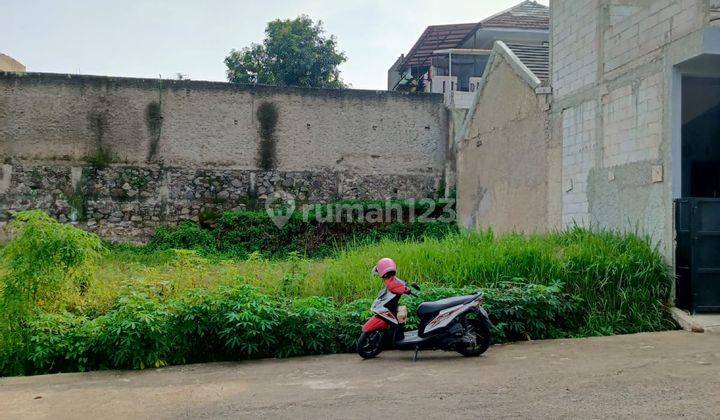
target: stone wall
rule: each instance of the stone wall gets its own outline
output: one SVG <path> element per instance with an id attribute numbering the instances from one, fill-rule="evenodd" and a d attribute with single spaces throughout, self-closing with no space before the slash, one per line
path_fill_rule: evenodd
<path id="1" fill-rule="evenodd" d="M 276 193 L 285 198 L 293 197 L 299 204 L 326 202 L 348 199 L 416 198 L 434 196 L 438 184 L 430 177 L 419 175 L 348 175 L 342 172 L 328 171 L 261 171 L 222 169 L 169 167 L 154 165 L 139 166 L 115 164 L 104 168 L 42 164 L 15 163 L 2 165 L 2 177 L 0 183 L 0 223 L 7 222 L 14 211 L 40 208 L 64 222 L 70 222 L 110 240 L 144 242 L 158 224 L 174 224 L 186 220 L 207 223 L 226 210 L 262 209 L 266 199 Z"/>
<path id="2" fill-rule="evenodd" d="M 0 222 L 7 221 L 13 211 L 39 207 L 65 221 L 71 221 L 111 239 L 145 240 L 157 224 L 203 219 L 224 210 L 258 207 L 273 193 L 291 194 L 301 203 L 326 202 L 341 199 L 421 198 L 436 195 L 443 184 L 448 138 L 448 116 L 440 95 L 348 90 L 303 89 L 250 86 L 221 83 L 39 74 L 16 75 L 0 72 L 0 155 L 4 163 L 0 180 Z M 272 103 L 277 110 L 277 123 L 271 136 L 275 144 L 275 165 L 267 170 L 259 167 L 261 141 L 257 108 L 262 103 Z"/>

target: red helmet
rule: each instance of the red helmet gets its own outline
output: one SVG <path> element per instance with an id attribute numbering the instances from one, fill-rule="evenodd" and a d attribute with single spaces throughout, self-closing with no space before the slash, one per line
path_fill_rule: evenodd
<path id="1" fill-rule="evenodd" d="M 373 272 L 377 274 L 378 276 L 382 277 L 391 272 L 396 272 L 397 268 L 396 264 L 392 259 L 388 258 L 381 258 L 378 262 L 373 269 Z"/>

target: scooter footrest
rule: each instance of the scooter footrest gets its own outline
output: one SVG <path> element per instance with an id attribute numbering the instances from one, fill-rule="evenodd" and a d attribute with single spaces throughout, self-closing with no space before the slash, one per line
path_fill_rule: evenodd
<path id="1" fill-rule="evenodd" d="M 418 336 L 418 332 L 416 331 L 409 331 L 404 333 L 404 338 L 396 343 L 399 345 L 409 345 L 421 342 L 424 340 L 422 338 Z"/>

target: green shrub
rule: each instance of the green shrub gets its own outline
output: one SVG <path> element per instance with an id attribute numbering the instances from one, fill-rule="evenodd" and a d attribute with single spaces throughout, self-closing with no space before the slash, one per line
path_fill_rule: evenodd
<path id="1" fill-rule="evenodd" d="M 2 294 L 0 298 L 10 312 L 24 312 L 39 304 L 49 306 L 60 298 L 65 292 L 75 292 L 82 293 L 88 286 L 89 278 L 94 265 L 104 248 L 97 236 L 58 222 L 41 211 L 18 212 L 11 224 L 14 238 L 2 251 L 0 257 L 6 270 L 2 280 Z"/>
<path id="2" fill-rule="evenodd" d="M 61 310 L 67 302 L 74 300 L 88 288 L 94 265 L 104 248 L 97 236 L 60 223 L 41 211 L 18 212 L 11 224 L 13 240 L 3 248 L 0 257 L 5 270 L 0 280 L 0 331 L 0 366 L 4 371 L 23 370 L 24 359 L 15 357 L 17 353 L 14 349 L 26 347 L 27 343 L 26 328 L 29 319 L 38 307 L 54 310 Z"/>
<path id="3" fill-rule="evenodd" d="M 418 298 L 403 298 L 410 310 L 410 328 L 418 323 L 413 313 L 420 302 L 484 290 L 486 306 L 496 327 L 494 342 L 660 330 L 674 328 L 666 310 L 671 282 L 670 273 L 657 249 L 638 235 L 576 228 L 546 235 L 495 235 L 491 232 L 459 234 L 444 230 L 435 237 L 423 226 L 416 238 L 415 226 L 384 225 L 401 232 L 371 231 L 360 239 L 338 234 L 361 224 L 321 224 L 308 231 L 307 224 L 289 224 L 288 231 L 265 230 L 261 214 L 226 214 L 211 231 L 188 223 L 154 246 L 177 242 L 200 251 L 134 251 L 126 247 L 113 247 L 113 258 L 103 260 L 113 266 L 113 283 L 89 276 L 103 247 L 95 236 L 55 222 L 39 212 L 20 214 L 14 225 L 18 236 L 1 252 L 4 265 L 0 298 L 6 310 L 0 312 L 0 374 L 36 373 L 115 368 L 139 368 L 195 362 L 352 351 L 362 323 L 369 317 L 370 303 L 382 284 L 368 269 L 383 255 L 398 261 L 400 277 L 423 285 Z M 303 260 L 303 250 L 315 249 L 315 255 L 333 243 L 334 258 Z M 230 250 L 237 255 L 247 252 L 247 260 L 224 260 L 220 253 Z M 267 260 L 256 247 L 285 256 L 286 261 Z M 390 240 L 394 235 L 405 236 L 405 240 Z M 242 236 L 254 230 L 258 237 Z M 93 306 L 93 299 L 104 302 Z"/>
<path id="4" fill-rule="evenodd" d="M 267 295 L 248 285 L 233 287 L 224 287 L 212 292 L 205 290 L 191 290 L 181 297 L 164 303 L 152 299 L 145 293 L 128 290 L 107 313 L 92 319 L 67 313 L 54 314 L 40 313 L 27 325 L 28 340 L 21 346 L 14 347 L 8 356 L 23 362 L 22 374 L 112 368 L 127 368 L 140 369 L 174 364 L 220 360 L 237 360 L 264 357 L 280 357 L 353 351 L 361 326 L 370 315 L 371 298 L 342 305 L 325 296 L 297 299 Z M 507 285 L 485 289 L 485 304 L 497 326 L 494 342 L 502 342 L 514 338 L 548 338 L 566 335 L 557 327 L 577 309 L 577 301 L 563 293 L 559 286 Z M 427 288 L 416 298 L 406 299 L 413 315 L 420 300 L 477 292 L 473 289 Z M 415 326 L 418 320 L 412 315 L 408 325 Z M 2 374 L 19 372 L 3 370 Z"/>
<path id="5" fill-rule="evenodd" d="M 155 250 L 178 248 L 200 250 L 205 256 L 219 253 L 244 258 L 254 252 L 259 252 L 270 257 L 282 258 L 294 253 L 311 257 L 327 257 L 346 247 L 372 243 L 382 239 L 407 240 L 419 240 L 426 237 L 440 238 L 448 234 L 457 232 L 456 224 L 443 221 L 444 208 L 447 204 L 442 201 L 423 200 L 418 202 L 412 201 L 396 201 L 390 203 L 390 214 L 379 213 L 383 223 L 357 223 L 358 214 L 366 214 L 376 206 L 386 206 L 384 201 L 341 201 L 330 206 L 343 206 L 349 210 L 340 212 L 340 220 L 327 220 L 328 207 L 319 207 L 320 212 L 309 211 L 306 222 L 302 212 L 294 212 L 283 227 L 277 228 L 266 211 L 248 211 L 226 212 L 214 221 L 212 227 L 204 227 L 191 222 L 185 222 L 176 227 L 159 227 L 149 242 L 148 249 Z M 428 222 L 415 221 L 409 224 L 410 215 L 419 216 L 427 213 Z"/>
<path id="6" fill-rule="evenodd" d="M 180 224 L 176 227 L 168 227 L 162 226 L 157 228 L 149 243 L 149 247 L 153 249 L 197 249 L 209 251 L 211 252 L 215 250 L 215 241 L 212 233 L 196 224 L 188 221 Z"/>
<path id="7" fill-rule="evenodd" d="M 102 354 L 107 356 L 100 362 L 116 368 L 127 368 L 142 369 L 146 367 L 160 367 L 166 365 L 172 352 L 174 336 L 168 328 L 170 313 L 165 305 L 149 298 L 146 294 L 139 292 L 133 292 L 120 298 L 114 308 L 105 315 L 96 319 L 98 326 L 98 336 L 94 338 Z"/>

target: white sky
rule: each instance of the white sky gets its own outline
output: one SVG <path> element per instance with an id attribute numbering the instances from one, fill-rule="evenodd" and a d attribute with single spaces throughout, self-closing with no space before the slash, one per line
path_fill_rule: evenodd
<path id="1" fill-rule="evenodd" d="M 225 80 L 224 58 L 232 48 L 238 49 L 263 39 L 266 22 L 278 18 L 292 18 L 304 13 L 316 20 L 321 18 L 328 33 L 336 35 L 340 48 L 348 55 L 348 61 L 341 67 L 343 79 L 355 88 L 368 89 L 385 89 L 387 69 L 399 55 L 408 51 L 427 25 L 437 24 L 475 22 L 518 3 L 522 0 L 308 0 L 248 0 L 242 1 L 214 0 L 0 0 L 0 51 L 13 57 L 27 66 L 28 71 L 91 74 L 137 77 L 157 77 L 174 78 L 176 73 L 182 73 L 195 80 Z M 547 0 L 538 1 L 547 5 Z"/>

